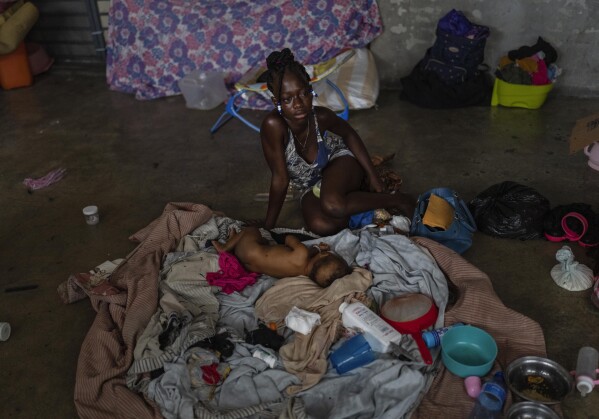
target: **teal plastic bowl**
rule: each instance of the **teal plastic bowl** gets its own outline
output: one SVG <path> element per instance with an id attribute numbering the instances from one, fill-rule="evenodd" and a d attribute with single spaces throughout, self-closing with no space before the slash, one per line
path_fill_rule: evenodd
<path id="1" fill-rule="evenodd" d="M 498 351 L 497 344 L 491 335 L 482 329 L 472 326 L 461 326 L 449 330 L 441 337 L 442 359 L 445 366 L 449 371 L 458 376 L 464 378 L 470 376 L 484 376 L 490 371 L 496 358 Z"/>

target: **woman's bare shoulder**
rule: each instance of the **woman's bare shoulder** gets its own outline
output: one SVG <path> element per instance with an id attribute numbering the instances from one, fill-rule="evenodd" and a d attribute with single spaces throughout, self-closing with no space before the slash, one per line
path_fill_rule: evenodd
<path id="1" fill-rule="evenodd" d="M 321 130 L 326 131 L 331 125 L 335 123 L 338 116 L 330 109 L 325 107 L 319 106 L 314 106 L 314 112 Z"/>
<path id="2" fill-rule="evenodd" d="M 260 130 L 261 135 L 263 139 L 271 140 L 274 139 L 279 138 L 286 133 L 287 126 L 285 122 L 281 116 L 276 113 L 276 111 L 272 111 L 266 116 L 262 122 Z"/>
<path id="3" fill-rule="evenodd" d="M 346 132 L 347 122 L 339 117 L 337 114 L 330 109 L 322 106 L 314 106 L 314 113 L 318 122 L 318 126 L 321 132 L 329 131 L 333 132 L 338 135 L 343 136 Z"/>

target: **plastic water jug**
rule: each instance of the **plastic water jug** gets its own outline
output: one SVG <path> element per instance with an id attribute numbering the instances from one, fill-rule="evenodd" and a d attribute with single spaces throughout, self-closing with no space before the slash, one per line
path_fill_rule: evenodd
<path id="1" fill-rule="evenodd" d="M 228 92 L 225 86 L 223 74 L 219 72 L 205 72 L 197 70 L 186 75 L 183 79 L 179 80 L 178 85 L 185 99 L 187 108 L 206 110 L 214 109 L 228 98 Z"/>

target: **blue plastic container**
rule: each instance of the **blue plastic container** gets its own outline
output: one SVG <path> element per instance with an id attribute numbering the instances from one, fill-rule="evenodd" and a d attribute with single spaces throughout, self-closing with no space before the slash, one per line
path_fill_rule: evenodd
<path id="1" fill-rule="evenodd" d="M 476 327 L 467 325 L 453 328 L 448 331 L 441 337 L 442 359 L 444 364 L 449 371 L 458 376 L 464 378 L 470 376 L 484 376 L 490 371 L 496 358 L 498 351 L 497 344 L 491 335 L 485 331 Z"/>
<path id="2" fill-rule="evenodd" d="M 330 359 L 333 366 L 339 375 L 349 371 L 372 362 L 376 357 L 370 346 L 362 334 L 358 334 L 348 340 L 340 347 L 330 355 Z"/>

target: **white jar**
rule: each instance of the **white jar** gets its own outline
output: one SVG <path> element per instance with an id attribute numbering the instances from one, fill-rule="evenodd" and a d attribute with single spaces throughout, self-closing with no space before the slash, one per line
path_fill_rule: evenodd
<path id="1" fill-rule="evenodd" d="M 86 223 L 89 225 L 95 225 L 99 223 L 99 218 L 98 207 L 93 205 L 91 206 L 86 206 L 82 211 L 84 215 Z"/>

